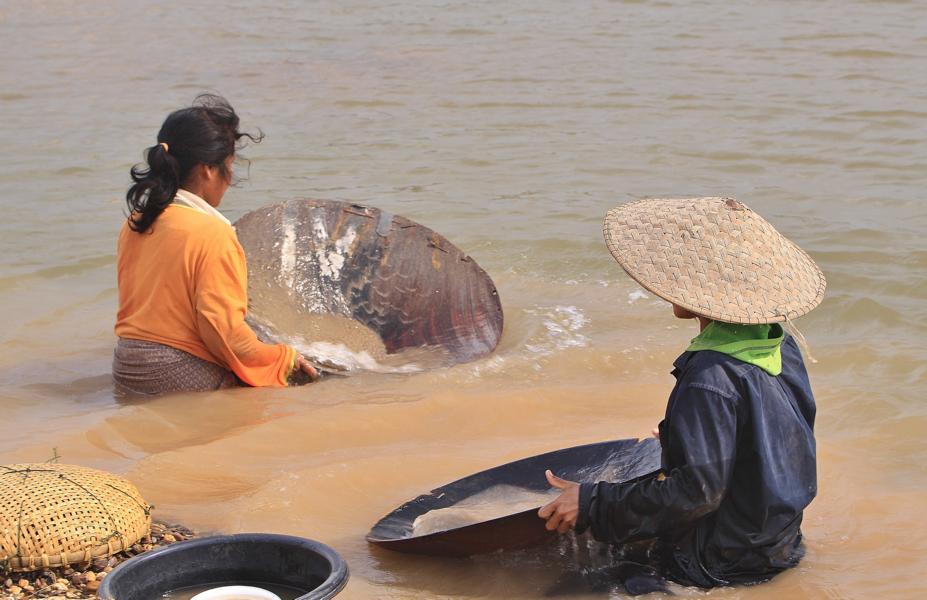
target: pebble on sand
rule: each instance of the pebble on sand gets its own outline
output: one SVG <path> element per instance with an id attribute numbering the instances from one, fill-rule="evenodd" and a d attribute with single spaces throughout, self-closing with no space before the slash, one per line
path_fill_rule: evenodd
<path id="1" fill-rule="evenodd" d="M 148 550 L 195 537 L 194 532 L 180 525 L 170 525 L 158 522 L 153 522 L 149 536 L 133 546 L 129 550 L 107 557 L 96 558 L 88 564 L 65 567 L 52 568 L 25 573 L 8 573 L 0 570 L 0 580 L 4 583 L 0 589 L 0 600 L 68 600 L 95 599 L 102 580 L 118 564 Z"/>

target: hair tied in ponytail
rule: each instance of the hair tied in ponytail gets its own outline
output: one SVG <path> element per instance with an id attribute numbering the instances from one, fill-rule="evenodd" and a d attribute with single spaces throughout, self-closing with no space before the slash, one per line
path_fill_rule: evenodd
<path id="1" fill-rule="evenodd" d="M 239 118 L 227 101 L 217 95 L 199 95 L 190 107 L 177 110 L 168 115 L 155 137 L 156 145 L 146 148 L 145 157 L 147 164 L 135 165 L 129 170 L 132 183 L 126 194 L 129 227 L 138 234 L 147 231 L 159 216 L 171 203 L 181 185 L 189 180 L 194 168 L 201 164 L 218 168 L 221 174 L 231 181 L 231 174 L 228 163 L 230 157 L 234 157 L 238 143 L 243 136 L 257 143 L 261 137 L 238 131 Z M 171 140 L 175 147 L 171 154 L 167 140 Z"/>

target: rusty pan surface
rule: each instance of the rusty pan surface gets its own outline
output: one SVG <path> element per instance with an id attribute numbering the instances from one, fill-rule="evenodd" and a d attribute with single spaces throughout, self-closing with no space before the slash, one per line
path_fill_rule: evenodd
<path id="1" fill-rule="evenodd" d="M 420 554 L 463 557 L 503 550 L 511 550 L 533 546 L 554 539 L 557 535 L 546 530 L 543 522 L 536 514 L 540 506 L 510 515 L 457 528 L 420 536 L 413 535 L 413 523 L 416 518 L 432 510 L 450 507 L 475 494 L 498 485 L 512 485 L 535 491 L 549 490 L 544 471 L 549 468 L 558 476 L 581 483 L 602 481 L 621 482 L 652 475 L 660 469 L 660 443 L 651 438 L 646 440 L 628 439 L 604 442 L 562 449 L 508 463 L 452 482 L 403 504 L 375 524 L 366 537 L 368 542 L 395 551 Z"/>
<path id="2" fill-rule="evenodd" d="M 288 289 L 307 313 L 339 315 L 357 320 L 378 334 L 390 354 L 414 347 L 431 347 L 446 356 L 445 364 L 468 361 L 493 351 L 503 330 L 503 312 L 495 284 L 475 261 L 436 232 L 411 220 L 375 208 L 336 201 L 296 200 L 260 208 L 243 216 L 234 225 L 247 257 L 249 273 L 272 273 L 276 284 Z"/>

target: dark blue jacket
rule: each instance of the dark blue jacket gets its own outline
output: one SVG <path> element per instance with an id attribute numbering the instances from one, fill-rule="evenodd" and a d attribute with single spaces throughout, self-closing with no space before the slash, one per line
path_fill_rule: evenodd
<path id="1" fill-rule="evenodd" d="M 621 484 L 603 483 L 581 484 L 578 532 L 589 526 L 596 540 L 616 543 L 658 537 L 666 551 L 668 576 L 685 584 L 705 587 L 761 581 L 795 564 L 801 559 L 801 512 L 816 495 L 816 460 L 814 432 L 815 405 L 801 354 L 793 339 L 787 335 L 782 344 L 782 373 L 774 377 L 758 367 L 714 351 L 685 352 L 674 362 L 676 383 L 660 426 L 663 478 L 652 476 Z"/>

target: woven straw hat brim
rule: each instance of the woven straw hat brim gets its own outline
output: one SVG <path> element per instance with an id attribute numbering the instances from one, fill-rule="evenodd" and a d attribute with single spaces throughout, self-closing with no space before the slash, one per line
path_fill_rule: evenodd
<path id="1" fill-rule="evenodd" d="M 606 243 L 611 253 L 628 275 L 653 294 L 701 316 L 730 323 L 759 324 L 792 320 L 809 312 L 823 300 L 826 283 L 823 273 L 807 253 L 782 235 L 768 222 L 745 205 L 731 198 L 648 199 L 630 202 L 608 211 L 603 228 Z"/>

